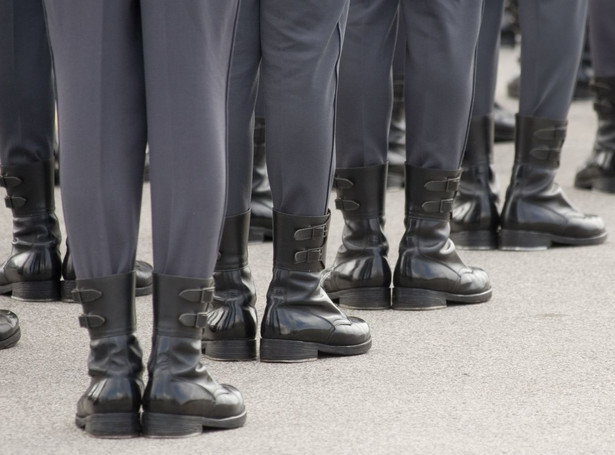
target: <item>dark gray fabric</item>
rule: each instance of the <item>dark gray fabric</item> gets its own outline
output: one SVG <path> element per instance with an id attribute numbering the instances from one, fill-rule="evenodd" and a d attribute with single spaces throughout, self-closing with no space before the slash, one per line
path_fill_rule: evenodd
<path id="1" fill-rule="evenodd" d="M 587 7 L 587 0 L 519 0 L 519 17 L 522 37 L 521 54 L 521 79 L 519 112 L 521 116 L 545 118 L 553 120 L 565 120 L 567 116 L 574 88 L 583 45 L 583 38 L 585 30 Z"/>
<path id="2" fill-rule="evenodd" d="M 483 116 L 490 115 L 493 110 L 497 78 L 497 71 L 499 51 L 500 31 L 503 11 L 504 7 L 504 0 L 485 0 L 483 18 L 482 18 L 477 51 L 475 92 L 472 116 Z"/>
<path id="3" fill-rule="evenodd" d="M 230 0 L 169 1 L 165 0 L 45 0 L 57 79 L 62 160 L 62 193 L 66 222 L 77 278 L 84 279 L 123 273 L 133 269 L 139 223 L 145 145 L 147 140 L 150 147 L 154 267 L 155 273 L 197 278 L 210 277 L 213 273 L 226 203 L 226 101 L 231 48 L 238 2 Z"/>
<path id="4" fill-rule="evenodd" d="M 385 0 L 352 0 L 344 52 L 342 58 L 338 122 L 337 167 L 354 167 L 380 164 L 385 162 L 392 92 L 390 73 L 394 42 L 395 14 L 399 5 L 407 32 L 407 46 L 405 66 L 405 93 L 407 132 L 407 162 L 413 166 L 440 169 L 455 169 L 459 166 L 466 137 L 471 108 L 474 83 L 474 62 L 483 0 L 456 2 L 444 0 Z"/>
<path id="5" fill-rule="evenodd" d="M 50 159 L 53 155 L 54 133 L 54 100 L 51 76 L 51 61 L 45 25 L 42 0 L 0 0 L 0 163 L 4 165 L 28 164 Z"/>
<path id="6" fill-rule="evenodd" d="M 238 33 L 234 57 L 230 113 L 230 135 L 239 137 L 229 148 L 230 160 L 229 179 L 231 191 L 245 191 L 249 197 L 250 186 L 246 177 L 251 171 L 252 156 L 250 119 L 254 110 L 253 88 L 259 61 L 260 71 L 261 94 L 267 131 L 267 163 L 275 210 L 289 214 L 305 216 L 318 216 L 326 213 L 333 170 L 334 141 L 334 117 L 338 76 L 337 69 L 347 10 L 347 0 L 304 0 L 293 2 L 281 2 L 277 0 L 243 0 L 241 10 L 241 27 L 248 27 Z M 233 203 L 233 212 L 248 200 L 232 194 L 229 199 L 239 203 Z M 234 93 L 238 86 L 243 94 Z M 243 43 L 243 39 L 251 39 L 250 43 Z"/>
<path id="7" fill-rule="evenodd" d="M 405 61 L 406 47 L 407 36 L 405 24 L 402 17 L 398 16 L 398 28 L 392 67 L 393 74 L 404 74 Z"/>
<path id="8" fill-rule="evenodd" d="M 615 1 L 611 0 L 593 0 L 589 2 L 589 21 L 590 43 L 590 49 L 595 76 L 600 77 L 610 77 L 615 76 Z"/>

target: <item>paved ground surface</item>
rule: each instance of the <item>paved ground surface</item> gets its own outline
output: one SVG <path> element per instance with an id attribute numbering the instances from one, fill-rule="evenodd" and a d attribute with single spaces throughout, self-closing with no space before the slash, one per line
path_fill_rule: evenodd
<path id="1" fill-rule="evenodd" d="M 24 337 L 15 348 L 0 352 L 0 454 L 29 453 L 197 453 L 201 454 L 384 453 L 558 453 L 615 453 L 615 379 L 614 297 L 615 235 L 615 197 L 572 189 L 573 173 L 591 147 L 595 123 L 590 101 L 573 105 L 559 180 L 571 199 L 586 211 L 603 215 L 609 227 L 610 240 L 600 247 L 560 248 L 534 253 L 498 252 L 462 252 L 466 262 L 484 267 L 491 277 L 495 294 L 491 302 L 482 305 L 453 307 L 435 312 L 352 312 L 368 320 L 373 332 L 374 346 L 367 355 L 350 358 L 328 358 L 306 364 L 207 363 L 216 379 L 236 385 L 245 395 L 249 416 L 246 426 L 239 430 L 211 432 L 195 438 L 172 440 L 99 440 L 88 437 L 72 424 L 76 401 L 86 384 L 87 333 L 77 327 L 78 306 L 59 303 L 20 303 L 0 296 L 0 306 L 19 313 Z M 259 296 L 258 308 L 261 313 L 271 268 L 271 244 L 251 245 L 250 254 Z M 392 247 L 390 262 L 395 263 L 397 244 L 402 233 L 403 192 L 390 191 L 387 202 L 387 231 Z M 151 298 L 138 298 L 139 335 L 145 352 L 150 352 Z M 513 148 L 507 143 L 496 148 L 496 166 L 503 191 L 508 180 Z M 149 199 L 145 194 L 139 257 L 151 261 Z M 9 211 L 0 217 L 0 258 L 9 254 L 11 234 Z M 330 239 L 329 262 L 338 247 L 342 223 L 340 215 L 334 212 Z M 516 53 L 504 51 L 502 62 L 502 82 L 516 72 Z M 502 83 L 498 98 L 514 110 L 515 103 L 505 97 Z"/>

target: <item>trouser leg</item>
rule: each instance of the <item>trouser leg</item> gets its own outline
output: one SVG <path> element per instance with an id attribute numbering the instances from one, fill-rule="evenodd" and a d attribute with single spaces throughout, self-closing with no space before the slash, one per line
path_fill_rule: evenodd
<path id="1" fill-rule="evenodd" d="M 50 159 L 53 155 L 54 101 L 51 78 L 51 61 L 46 31 L 42 0 L 3 0 L 0 4 L 0 161 L 3 165 L 17 165 L 34 163 Z"/>
<path id="2" fill-rule="evenodd" d="M 604 77 L 615 76 L 615 2 L 608 0 L 592 0 L 589 4 L 589 25 L 591 48 L 590 47 L 594 72 L 596 77 Z"/>
<path id="3" fill-rule="evenodd" d="M 402 9 L 408 35 L 405 94 L 407 130 L 407 164 L 419 167 L 438 169 L 455 169 L 459 168 L 468 128 L 473 98 L 475 52 L 478 38 L 483 1 L 479 0 L 463 2 L 452 2 L 444 0 L 402 0 Z"/>
<path id="4" fill-rule="evenodd" d="M 336 140 L 337 150 L 337 168 L 360 167 L 385 164 L 388 147 L 388 137 L 392 103 L 391 65 L 395 46 L 398 0 L 351 0 L 343 52 L 340 67 L 340 85 L 338 95 L 337 136 Z"/>
<path id="5" fill-rule="evenodd" d="M 493 110 L 497 78 L 497 72 L 499 52 L 500 30 L 504 4 L 504 0 L 485 0 L 483 16 L 481 23 L 477 51 L 475 92 L 472 115 L 475 116 L 481 116 L 490 115 Z"/>
<path id="6" fill-rule="evenodd" d="M 320 215 L 326 213 L 333 171 L 335 115 L 335 108 L 338 77 L 338 67 L 348 4 L 346 0 L 303 0 L 299 2 L 283 2 L 268 0 L 261 0 L 261 32 L 262 58 L 261 73 L 267 129 L 267 162 L 275 210 L 296 215 Z"/>
<path id="7" fill-rule="evenodd" d="M 566 119 L 574 88 L 582 49 L 586 22 L 587 0 L 519 0 L 520 25 L 522 34 L 520 104 L 518 113 L 522 116 L 562 120 Z"/>

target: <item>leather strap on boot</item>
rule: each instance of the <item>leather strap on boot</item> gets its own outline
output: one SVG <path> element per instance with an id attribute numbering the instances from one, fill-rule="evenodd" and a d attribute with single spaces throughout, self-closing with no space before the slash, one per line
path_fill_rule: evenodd
<path id="1" fill-rule="evenodd" d="M 93 279 L 77 280 L 77 286 L 73 293 L 75 301 L 82 303 L 83 313 L 79 318 L 80 326 L 88 329 L 91 340 L 107 337 L 132 334 L 136 328 L 136 320 L 134 300 L 135 278 L 134 271 L 129 273 Z"/>
<path id="2" fill-rule="evenodd" d="M 467 141 L 462 162 L 464 168 L 476 166 L 482 166 L 491 164 L 493 160 L 494 126 L 493 116 L 489 115 L 483 116 L 474 116 L 471 118 Z"/>
<path id="3" fill-rule="evenodd" d="M 551 168 L 559 168 L 561 150 L 566 136 L 567 120 L 562 121 L 531 117 L 523 117 L 517 114 L 516 119 L 517 123 L 516 136 L 515 164 L 529 164 L 542 167 Z"/>
<path id="4" fill-rule="evenodd" d="M 219 255 L 215 269 L 216 272 L 227 271 L 240 269 L 248 265 L 248 248 L 247 250 L 250 222 L 250 210 L 242 214 L 225 218 L 224 226 L 219 251 Z"/>
<path id="5" fill-rule="evenodd" d="M 284 214 L 280 212 L 273 211 L 274 231 L 274 267 L 295 271 L 318 272 L 324 270 L 326 254 L 326 243 L 328 234 L 330 218 L 330 211 L 324 216 L 299 216 Z"/>
<path id="6" fill-rule="evenodd" d="M 214 297 L 214 278 L 204 279 L 198 279 L 159 274 L 154 274 L 154 291 L 153 295 L 154 309 L 154 335 L 191 338 L 201 340 L 203 329 L 206 325 L 207 317 L 206 309 Z"/>
<path id="7" fill-rule="evenodd" d="M 334 180 L 334 186 L 338 196 L 335 201 L 336 208 L 342 211 L 344 218 L 352 219 L 365 218 L 376 218 L 384 216 L 385 193 L 388 163 L 377 166 L 336 169 Z"/>
<path id="8" fill-rule="evenodd" d="M 54 199 L 54 161 L 53 160 L 42 161 L 30 164 L 16 165 L 6 165 L 1 167 L 0 182 L 0 186 L 6 188 L 7 194 L 5 201 L 6 206 L 12 209 L 14 216 L 28 216 L 43 213 L 53 212 L 55 208 Z"/>
<path id="9" fill-rule="evenodd" d="M 439 170 L 416 167 L 406 164 L 406 214 L 409 216 L 417 216 L 423 218 L 432 218 L 436 219 L 449 220 L 451 215 L 455 195 L 460 183 L 461 169 L 455 170 Z"/>

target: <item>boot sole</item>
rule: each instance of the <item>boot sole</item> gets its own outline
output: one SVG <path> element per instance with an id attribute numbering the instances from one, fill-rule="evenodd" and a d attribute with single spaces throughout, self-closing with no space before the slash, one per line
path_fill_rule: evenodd
<path id="1" fill-rule="evenodd" d="M 583 179 L 575 179 L 574 186 L 579 189 L 592 190 L 592 189 L 603 192 L 610 193 L 610 194 L 615 193 L 615 177 L 598 177 L 585 180 Z"/>
<path id="2" fill-rule="evenodd" d="M 497 233 L 489 230 L 477 230 L 475 231 L 462 231 L 451 233 L 449 238 L 454 242 L 455 246 L 461 249 L 478 250 L 492 250 L 497 249 L 498 241 Z"/>
<path id="3" fill-rule="evenodd" d="M 179 438 L 202 434 L 204 428 L 232 429 L 240 427 L 244 425 L 247 418 L 247 414 L 245 410 L 242 414 L 235 416 L 220 419 L 197 416 L 143 412 L 142 430 L 144 436 L 150 438 Z"/>
<path id="4" fill-rule="evenodd" d="M 358 355 L 366 353 L 371 347 L 372 343 L 371 339 L 363 343 L 349 346 L 335 346 L 312 342 L 307 342 L 291 340 L 271 339 L 261 338 L 260 347 L 260 358 L 261 362 L 287 363 L 296 363 L 317 360 L 319 353 L 346 356 Z"/>
<path id="5" fill-rule="evenodd" d="M 18 327 L 15 333 L 5 339 L 0 341 L 0 350 L 5 349 L 11 348 L 12 347 L 20 340 L 21 336 L 21 331 L 19 327 Z"/>
<path id="6" fill-rule="evenodd" d="M 82 429 L 87 433 L 93 436 L 101 438 L 120 439 L 137 437 L 140 433 L 141 426 L 139 413 L 101 413 L 99 414 L 94 414 L 84 417 L 76 416 L 75 421 L 76 426 Z"/>
<path id="7" fill-rule="evenodd" d="M 492 296 L 492 290 L 490 289 L 481 293 L 465 295 L 466 294 L 455 294 L 425 289 L 394 287 L 393 294 L 392 309 L 397 310 L 420 311 L 442 309 L 447 307 L 447 302 L 455 303 L 472 304 L 484 303 L 490 300 Z"/>
<path id="8" fill-rule="evenodd" d="M 77 303 L 73 297 L 72 292 L 76 286 L 76 280 L 64 280 L 60 282 L 60 298 L 62 302 L 69 303 Z M 142 287 L 137 287 L 135 291 L 135 296 L 143 296 L 152 294 L 153 290 L 153 285 L 150 285 Z"/>
<path id="9" fill-rule="evenodd" d="M 499 240 L 499 249 L 509 251 L 532 251 L 545 250 L 556 244 L 576 246 L 582 246 L 597 245 L 602 243 L 606 240 L 607 236 L 606 232 L 593 237 L 581 238 L 552 235 L 552 234 L 533 231 L 513 230 L 508 230 L 504 229 L 500 231 Z"/>
<path id="10" fill-rule="evenodd" d="M 59 281 L 52 280 L 48 281 L 28 281 L 12 283 L 0 287 L 0 294 L 6 294 L 11 293 L 12 299 L 20 301 L 45 302 L 57 301 L 60 296 L 60 290 Z"/>
<path id="11" fill-rule="evenodd" d="M 205 357 L 212 360 L 221 361 L 248 361 L 257 359 L 257 353 L 256 340 L 248 339 L 243 340 L 220 340 L 214 341 L 202 340 L 202 351 Z"/>
<path id="12" fill-rule="evenodd" d="M 391 305 L 391 292 L 389 287 L 377 287 L 373 288 L 356 288 L 330 292 L 326 292 L 331 300 L 337 302 L 339 306 L 347 309 L 366 310 L 383 310 L 390 309 Z"/>
<path id="13" fill-rule="evenodd" d="M 272 229 L 261 227 L 250 227 L 249 232 L 248 243 L 261 243 L 273 240 L 273 233 Z"/>

